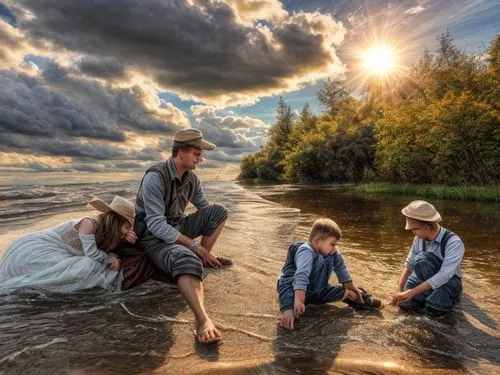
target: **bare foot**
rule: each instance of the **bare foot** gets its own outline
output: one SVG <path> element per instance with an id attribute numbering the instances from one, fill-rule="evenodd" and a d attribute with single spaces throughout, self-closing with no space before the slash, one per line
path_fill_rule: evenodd
<path id="1" fill-rule="evenodd" d="M 295 317 L 292 309 L 288 309 L 290 310 L 285 310 L 278 321 L 278 324 L 283 328 L 289 330 L 294 330 L 295 328 Z"/>
<path id="2" fill-rule="evenodd" d="M 214 325 L 212 321 L 208 317 L 205 321 L 198 323 L 196 329 L 196 338 L 199 343 L 204 344 L 208 344 L 217 343 L 222 340 L 221 334 Z"/>

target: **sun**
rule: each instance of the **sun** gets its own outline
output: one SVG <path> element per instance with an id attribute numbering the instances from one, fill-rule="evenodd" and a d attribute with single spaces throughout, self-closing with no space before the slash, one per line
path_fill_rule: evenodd
<path id="1" fill-rule="evenodd" d="M 377 45 L 367 49 L 362 53 L 362 57 L 365 69 L 372 74 L 380 76 L 383 76 L 391 72 L 394 68 L 394 50 L 387 45 Z"/>
<path id="2" fill-rule="evenodd" d="M 414 46 L 405 39 L 404 35 L 395 33 L 389 34 L 384 30 L 378 30 L 374 28 L 352 40 L 349 46 L 346 55 L 347 68 L 349 72 L 348 83 L 351 87 L 355 87 L 358 92 L 364 92 L 370 87 L 377 87 L 377 89 L 389 90 L 403 77 L 409 72 L 406 63 L 411 56 L 414 50 Z"/>

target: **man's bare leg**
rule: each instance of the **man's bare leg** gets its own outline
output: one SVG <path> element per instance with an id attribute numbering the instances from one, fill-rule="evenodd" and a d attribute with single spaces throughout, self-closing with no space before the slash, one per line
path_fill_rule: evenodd
<path id="1" fill-rule="evenodd" d="M 227 220 L 223 220 L 225 221 L 221 222 L 214 232 L 209 236 L 203 236 L 201 242 L 201 246 L 202 246 L 209 251 L 211 251 L 214 245 L 219 237 L 222 230 Z"/>
<path id="2" fill-rule="evenodd" d="M 211 252 L 227 220 L 223 220 L 225 221 L 221 222 L 214 232 L 209 236 L 203 236 L 201 242 L 201 246 L 202 246 L 210 252 Z M 222 265 L 223 266 L 229 266 L 233 264 L 233 262 L 230 258 L 217 257 L 217 258 Z M 205 267 L 210 267 L 210 266 L 205 260 L 203 263 Z"/>
<path id="3" fill-rule="evenodd" d="M 221 334 L 217 329 L 205 311 L 204 306 L 204 301 L 203 286 L 201 280 L 196 276 L 188 274 L 182 274 L 177 279 L 177 285 L 180 292 L 195 315 L 196 321 L 196 332 L 197 338 L 200 343 L 212 343 L 220 341 L 222 339 Z"/>

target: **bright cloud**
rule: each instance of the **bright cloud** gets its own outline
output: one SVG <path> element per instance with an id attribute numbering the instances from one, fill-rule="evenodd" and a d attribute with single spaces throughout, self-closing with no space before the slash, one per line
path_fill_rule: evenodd
<path id="1" fill-rule="evenodd" d="M 207 154 L 207 158 L 212 160 L 227 161 L 240 161 L 245 154 L 257 151 L 265 144 L 267 130 L 270 127 L 260 120 L 246 116 L 244 117 L 239 117 L 235 115 L 217 115 L 215 107 L 201 105 L 191 107 L 194 119 L 193 126 L 200 129 L 206 138 L 215 143 L 217 146 L 216 150 Z"/>
<path id="2" fill-rule="evenodd" d="M 426 8 L 425 8 L 421 6 L 417 6 L 408 9 L 403 13 L 408 14 L 417 14 L 422 12 L 425 11 Z"/>

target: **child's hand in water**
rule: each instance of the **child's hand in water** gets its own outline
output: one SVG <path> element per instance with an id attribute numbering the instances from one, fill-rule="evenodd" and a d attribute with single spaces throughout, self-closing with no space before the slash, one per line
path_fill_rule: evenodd
<path id="1" fill-rule="evenodd" d="M 356 300 L 360 303 L 362 304 L 364 301 L 363 302 L 362 292 L 356 287 L 352 281 L 351 281 L 344 284 L 345 289 L 350 290 L 354 292 L 356 296 Z"/>
<path id="2" fill-rule="evenodd" d="M 278 321 L 278 324 L 283 328 L 289 330 L 294 330 L 295 328 L 295 322 L 294 311 L 291 309 L 287 310 L 285 310 Z"/>
<path id="3" fill-rule="evenodd" d="M 294 316 L 298 318 L 299 317 L 304 313 L 305 309 L 305 305 L 304 303 L 299 301 L 295 301 L 294 304 Z"/>

